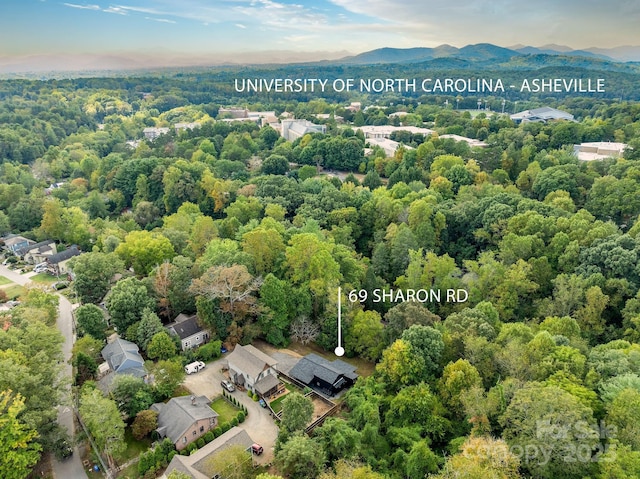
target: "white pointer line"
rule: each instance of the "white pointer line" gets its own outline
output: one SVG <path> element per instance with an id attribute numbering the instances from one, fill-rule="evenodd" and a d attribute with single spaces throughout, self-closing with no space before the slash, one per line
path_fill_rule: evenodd
<path id="1" fill-rule="evenodd" d="M 338 287 L 338 306 L 337 327 L 338 331 L 337 332 L 337 342 L 338 344 L 334 351 L 337 357 L 343 356 L 345 352 L 344 348 L 342 347 L 341 324 L 341 287 Z"/>

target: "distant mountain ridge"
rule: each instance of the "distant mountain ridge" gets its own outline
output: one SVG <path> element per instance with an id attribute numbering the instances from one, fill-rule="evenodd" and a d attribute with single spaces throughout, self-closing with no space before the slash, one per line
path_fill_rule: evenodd
<path id="1" fill-rule="evenodd" d="M 345 57 L 335 61 L 339 63 L 356 64 L 399 63 L 412 63 L 423 62 L 439 58 L 453 58 L 475 62 L 485 62 L 489 61 L 506 62 L 516 57 L 527 55 L 552 55 L 572 57 L 583 57 L 614 62 L 621 62 L 640 61 L 640 46 L 624 46 L 612 48 L 592 48 L 581 50 L 575 50 L 563 45 L 550 44 L 539 47 L 516 45 L 507 48 L 487 43 L 480 43 L 458 48 L 445 44 L 434 48 L 422 47 L 409 48 L 405 49 L 387 47 L 364 52 L 357 55 Z"/>

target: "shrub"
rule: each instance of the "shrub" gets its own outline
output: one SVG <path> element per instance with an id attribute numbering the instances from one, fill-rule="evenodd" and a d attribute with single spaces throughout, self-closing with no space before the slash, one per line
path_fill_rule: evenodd
<path id="1" fill-rule="evenodd" d="M 253 395 L 253 393 L 249 390 L 247 390 L 247 395 L 248 397 L 252 397 Z"/>
<path id="2" fill-rule="evenodd" d="M 197 445 L 196 444 L 192 442 L 186 448 L 189 453 L 190 454 L 197 449 Z"/>
<path id="3" fill-rule="evenodd" d="M 222 434 L 223 434 L 230 430 L 231 427 L 229 423 L 225 423 L 221 428 Z"/>
<path id="4" fill-rule="evenodd" d="M 239 423 L 243 423 L 246 417 L 244 411 L 240 411 L 237 416 L 237 419 Z"/>
<path id="5" fill-rule="evenodd" d="M 257 402 L 259 398 L 257 394 L 255 392 L 252 396 L 253 401 Z"/>
<path id="6" fill-rule="evenodd" d="M 171 450 L 167 456 L 167 461 L 170 463 L 174 456 L 178 454 L 179 453 L 175 450 L 172 451 Z"/>
<path id="7" fill-rule="evenodd" d="M 204 447 L 205 443 L 205 441 L 203 437 L 200 437 L 196 442 L 198 448 L 200 448 Z"/>
<path id="8" fill-rule="evenodd" d="M 213 434 L 215 439 L 216 438 L 223 434 L 221 427 L 217 427 L 213 429 Z"/>
<path id="9" fill-rule="evenodd" d="M 199 360 L 206 362 L 219 358 L 221 354 L 221 349 L 222 343 L 218 340 L 216 341 L 212 341 L 206 344 L 202 345 L 197 349 L 195 353 L 195 357 Z"/>
<path id="10" fill-rule="evenodd" d="M 212 431 L 209 431 L 203 436 L 205 443 L 208 443 L 214 440 L 214 435 Z"/>
<path id="11" fill-rule="evenodd" d="M 238 420 L 237 418 L 233 418 L 231 421 L 231 426 L 234 427 L 238 425 Z"/>

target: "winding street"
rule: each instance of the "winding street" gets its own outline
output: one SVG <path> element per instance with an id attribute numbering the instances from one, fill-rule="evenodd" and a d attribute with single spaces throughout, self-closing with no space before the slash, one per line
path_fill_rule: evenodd
<path id="1" fill-rule="evenodd" d="M 74 341 L 74 337 L 72 313 L 72 305 L 66 297 L 59 294 L 59 312 L 57 320 L 57 326 L 64 338 L 62 349 L 64 359 L 62 373 L 71 383 L 72 373 L 72 367 L 69 361 Z M 52 455 L 52 470 L 54 478 L 63 479 L 83 479 L 88 477 L 83 467 L 77 446 L 75 446 L 73 455 L 64 461 L 59 461 Z M 58 422 L 68 430 L 70 437 L 74 439 L 74 428 L 73 411 L 71 406 L 70 385 L 62 399 L 62 404 L 58 408 Z M 30 282 L 29 276 L 33 274 L 22 275 L 0 264 L 0 274 L 19 285 L 24 285 Z"/>

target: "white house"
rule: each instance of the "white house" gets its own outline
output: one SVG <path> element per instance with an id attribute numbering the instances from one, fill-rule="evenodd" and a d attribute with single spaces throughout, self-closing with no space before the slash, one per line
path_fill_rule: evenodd
<path id="1" fill-rule="evenodd" d="M 277 381 L 277 361 L 272 358 L 251 345 L 244 346 L 237 345 L 227 358 L 230 378 L 232 382 L 253 392 L 263 391 L 267 394 L 271 388 L 276 386 L 274 379 Z M 274 385 L 265 391 L 263 385 L 273 385 Z"/>

